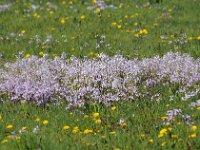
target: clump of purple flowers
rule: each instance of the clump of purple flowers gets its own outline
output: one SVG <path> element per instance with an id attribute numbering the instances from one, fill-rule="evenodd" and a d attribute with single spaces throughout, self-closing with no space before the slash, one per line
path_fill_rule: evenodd
<path id="1" fill-rule="evenodd" d="M 167 125 L 171 124 L 175 122 L 174 119 L 178 117 L 187 124 L 190 125 L 195 123 L 193 121 L 192 123 L 192 119 L 191 116 L 187 114 L 183 114 L 182 110 L 180 109 L 171 109 L 173 110 L 168 110 L 166 114 L 167 118 L 166 122 L 164 123 Z"/>
<path id="2" fill-rule="evenodd" d="M 66 100 L 70 106 L 82 106 L 87 103 L 94 102 L 101 102 L 106 104 L 112 101 L 125 100 L 131 100 L 141 95 L 138 87 L 142 85 L 146 88 L 150 88 L 158 84 L 168 85 L 176 83 L 185 87 L 190 87 L 196 85 L 200 80 L 200 60 L 193 58 L 189 55 L 169 52 L 162 57 L 156 56 L 152 58 L 145 58 L 141 60 L 136 59 L 130 60 L 120 55 L 116 55 L 112 57 L 103 54 L 99 54 L 98 57 L 91 59 L 86 58 L 82 59 L 73 56 L 68 59 L 63 56 L 50 59 L 45 55 L 41 58 L 34 56 L 27 58 L 19 58 L 15 63 L 6 63 L 3 68 L 0 69 L 0 92 L 6 92 L 12 101 L 21 101 L 34 102 L 38 104 L 45 104 L 52 101 Z"/>
<path id="3" fill-rule="evenodd" d="M 104 0 L 96 0 L 96 3 L 95 1 L 94 6 L 88 6 L 87 9 L 91 10 L 96 8 L 100 8 L 102 10 L 109 8 L 116 9 L 118 8 L 112 4 L 108 5 L 106 4 Z"/>

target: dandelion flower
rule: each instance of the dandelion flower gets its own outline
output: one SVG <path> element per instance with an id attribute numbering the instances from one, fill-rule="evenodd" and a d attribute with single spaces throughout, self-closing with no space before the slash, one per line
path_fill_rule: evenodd
<path id="1" fill-rule="evenodd" d="M 143 34 L 148 34 L 148 33 L 147 29 L 144 29 L 142 30 Z"/>
<path id="2" fill-rule="evenodd" d="M 40 53 L 39 51 L 39 56 L 41 56 L 41 58 L 44 54 L 45 53 L 41 51 Z"/>
<path id="3" fill-rule="evenodd" d="M 116 22 L 112 22 L 112 26 L 116 26 L 118 24 Z"/>
<path id="4" fill-rule="evenodd" d="M 63 130 L 67 130 L 71 127 L 67 125 L 66 125 L 64 127 L 63 125 Z"/>
<path id="5" fill-rule="evenodd" d="M 166 144 L 166 142 L 162 142 L 161 145 L 161 146 L 165 146 Z"/>
<path id="6" fill-rule="evenodd" d="M 38 116 L 35 121 L 38 122 L 40 121 L 40 118 Z"/>
<path id="7" fill-rule="evenodd" d="M 75 126 L 72 130 L 73 133 L 75 133 L 79 132 L 79 127 L 77 126 Z"/>
<path id="8" fill-rule="evenodd" d="M 178 136 L 174 134 L 172 134 L 171 137 L 175 139 L 179 137 Z"/>
<path id="9" fill-rule="evenodd" d="M 121 25 L 117 25 L 117 28 L 120 29 L 123 27 Z"/>
<path id="10" fill-rule="evenodd" d="M 192 133 L 194 134 L 189 135 L 189 138 L 196 138 L 197 137 L 196 133 Z"/>
<path id="11" fill-rule="evenodd" d="M 98 13 L 102 12 L 101 11 L 101 9 L 100 8 L 96 8 L 95 12 Z"/>
<path id="12" fill-rule="evenodd" d="M 163 137 L 166 133 L 167 135 L 167 129 L 164 129 L 160 130 L 158 137 L 159 138 Z"/>
<path id="13" fill-rule="evenodd" d="M 136 22 L 135 21 L 133 25 L 136 26 L 139 24 Z"/>
<path id="14" fill-rule="evenodd" d="M 6 128 L 8 129 L 12 129 L 13 127 L 13 125 L 9 124 L 9 126 L 8 124 Z"/>
<path id="15" fill-rule="evenodd" d="M 63 17 L 60 21 L 60 24 L 63 24 L 61 25 L 65 24 L 65 19 Z"/>
<path id="16" fill-rule="evenodd" d="M 94 118 L 99 117 L 99 113 L 95 112 L 94 114 L 93 112 L 93 116 Z"/>
<path id="17" fill-rule="evenodd" d="M 111 109 L 112 110 L 116 110 L 117 107 L 116 106 L 112 106 Z"/>
<path id="18" fill-rule="evenodd" d="M 31 56 L 28 52 L 25 56 L 25 58 L 29 58 Z"/>
<path id="19" fill-rule="evenodd" d="M 89 116 L 88 115 L 84 115 L 84 119 L 89 118 Z"/>
<path id="20" fill-rule="evenodd" d="M 148 141 L 149 143 L 153 143 L 155 141 L 153 139 L 149 139 Z"/>
<path id="21" fill-rule="evenodd" d="M 47 125 L 48 124 L 48 120 L 44 120 L 43 123 L 43 125 Z"/>
<path id="22" fill-rule="evenodd" d="M 162 116 L 161 119 L 164 120 L 168 119 L 168 116 Z"/>
<path id="23" fill-rule="evenodd" d="M 93 131 L 94 130 L 86 129 L 82 132 L 85 134 L 92 133 Z"/>
<path id="24" fill-rule="evenodd" d="M 5 139 L 0 143 L 3 144 L 9 142 L 7 141 L 9 140 Z"/>
<path id="25" fill-rule="evenodd" d="M 27 31 L 23 30 L 22 29 L 21 34 L 25 34 L 26 32 Z"/>
<path id="26" fill-rule="evenodd" d="M 80 19 L 83 20 L 86 18 L 83 14 L 81 17 L 80 15 Z"/>
<path id="27" fill-rule="evenodd" d="M 192 127 L 190 128 L 192 131 L 196 131 L 197 130 L 197 126 L 196 125 L 192 125 L 194 126 L 190 126 Z"/>
<path id="28" fill-rule="evenodd" d="M 115 131 L 111 131 L 110 133 L 109 131 L 109 134 L 114 135 L 117 133 Z"/>
<path id="29" fill-rule="evenodd" d="M 101 122 L 101 119 L 98 119 L 96 120 L 95 121 L 96 124 L 101 124 L 102 120 Z"/>

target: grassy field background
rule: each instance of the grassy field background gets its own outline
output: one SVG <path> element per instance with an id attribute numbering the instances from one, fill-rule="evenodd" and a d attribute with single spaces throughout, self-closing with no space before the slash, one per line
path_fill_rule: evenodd
<path id="1" fill-rule="evenodd" d="M 158 55 L 162 56 L 170 51 L 190 54 L 194 59 L 199 59 L 200 53 L 200 4 L 198 0 L 163 0 L 163 2 L 157 3 L 153 0 L 104 0 L 105 7 L 110 7 L 103 10 L 97 5 L 95 0 L 62 0 L 58 1 L 48 0 L 37 1 L 31 0 L 0 0 L 0 6 L 4 6 L 10 4 L 9 8 L 0 12 L 0 63 L 2 67 L 7 62 L 16 60 L 16 55 L 24 58 L 28 58 L 34 55 L 41 57 L 45 54 L 49 54 L 51 58 L 61 55 L 64 51 L 68 57 L 74 55 L 80 58 L 87 56 L 94 59 L 99 53 L 104 53 L 112 56 L 116 54 L 120 54 L 129 59 L 137 58 L 141 59 Z M 22 103 L 11 103 L 8 95 L 4 93 L 0 93 L 1 102 L 0 107 L 0 149 L 94 149 L 112 149 L 116 150 L 135 149 L 200 149 L 200 120 L 200 106 L 198 101 L 200 98 L 199 83 L 189 89 L 190 93 L 177 92 L 179 85 L 174 84 L 169 87 L 158 85 L 150 89 L 144 89 L 143 93 L 148 92 L 150 95 L 129 101 L 112 103 L 108 106 L 101 104 L 92 104 L 82 108 L 66 110 L 67 104 L 62 103 L 58 106 L 53 104 L 49 104 L 45 106 L 37 106 L 36 104 Z M 166 123 L 172 115 L 173 119 Z"/>

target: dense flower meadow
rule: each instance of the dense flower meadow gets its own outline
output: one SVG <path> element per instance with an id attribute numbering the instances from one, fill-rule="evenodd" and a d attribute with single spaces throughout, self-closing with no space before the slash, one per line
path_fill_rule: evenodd
<path id="1" fill-rule="evenodd" d="M 0 71 L 0 91 L 3 93 L 7 93 L 12 101 L 23 101 L 34 102 L 38 104 L 45 104 L 49 102 L 54 102 L 58 103 L 62 100 L 67 101 L 69 107 L 74 106 L 82 106 L 88 103 L 93 102 L 108 104 L 113 101 L 126 100 L 133 100 L 138 97 L 142 97 L 149 94 L 148 92 L 142 92 L 141 88 L 144 89 L 149 89 L 159 84 L 165 87 L 170 86 L 175 84 L 179 85 L 179 90 L 185 90 L 196 85 L 196 87 L 200 80 L 200 59 L 195 59 L 186 54 L 182 54 L 169 52 L 162 57 L 156 56 L 152 58 L 145 58 L 141 60 L 135 58 L 131 60 L 120 55 L 116 55 L 112 57 L 104 54 L 100 54 L 96 57 L 92 59 L 88 59 L 87 57 L 80 59 L 76 57 L 66 58 L 65 53 L 60 57 L 49 58 L 46 54 L 42 57 L 33 56 L 29 58 L 18 58 L 16 62 L 12 63 L 6 63 L 4 67 Z"/>

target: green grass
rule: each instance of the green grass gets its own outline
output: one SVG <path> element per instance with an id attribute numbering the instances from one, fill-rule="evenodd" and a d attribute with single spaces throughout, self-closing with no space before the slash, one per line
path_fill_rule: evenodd
<path id="1" fill-rule="evenodd" d="M 183 108 L 184 114 L 189 111 L 195 119 L 197 125 L 200 123 L 198 117 L 199 119 L 200 112 L 196 110 L 191 110 L 185 107 L 187 104 L 179 100 L 171 102 L 167 100 L 160 102 L 150 101 L 148 99 L 139 101 L 124 103 L 119 103 L 112 106 L 106 107 L 99 105 L 90 106 L 90 108 L 85 110 L 66 111 L 64 106 L 55 106 L 51 105 L 47 107 L 43 108 L 28 104 L 4 104 L 1 110 L 2 117 L 1 122 L 1 139 L 8 139 L 8 143 L 1 144 L 2 149 L 9 147 L 13 149 L 17 147 L 20 149 L 36 149 L 38 148 L 45 149 L 113 149 L 117 148 L 124 149 L 163 149 L 176 149 L 187 148 L 198 149 L 200 145 L 198 139 L 192 139 L 187 136 L 193 133 L 189 126 L 187 125 L 179 118 L 173 124 L 168 126 L 164 125 L 161 117 L 165 115 L 166 111 L 171 108 Z M 172 128 L 172 130 L 167 132 L 167 134 L 160 138 L 158 138 L 159 132 L 163 128 L 168 129 Z M 20 140 L 9 139 L 10 131 L 15 132 L 16 137 L 20 136 Z M 17 133 L 23 127 L 27 127 L 26 132 L 22 134 Z M 123 117 L 126 121 L 124 126 L 120 125 L 119 121 Z M 81 130 L 76 133 L 73 133 L 73 129 L 76 125 Z M 38 125 L 40 131 L 37 133 L 33 133 L 33 129 Z M 90 129 L 94 131 L 87 134 L 83 133 L 85 129 Z M 6 129 L 7 124 L 13 124 L 13 129 Z M 92 113 L 99 112 L 99 117 L 94 118 Z M 102 123 L 98 124 L 94 123 L 96 119 L 101 119 Z M 48 125 L 43 125 L 43 120 L 48 120 Z M 71 126 L 66 130 L 62 130 L 65 125 Z M 39 122 L 35 121 L 37 117 L 41 118 Z M 155 141 L 152 143 L 148 142 L 151 138 Z M 113 106 L 117 106 L 115 110 L 112 110 Z M 177 136 L 177 138 L 173 138 L 172 134 Z M 199 129 L 194 132 L 199 134 Z M 163 142 L 167 143 L 162 147 Z M 84 117 L 88 114 L 88 118 Z"/>
<path id="2" fill-rule="evenodd" d="M 94 10 L 87 10 L 86 8 L 93 5 L 91 1 L 87 1 L 87 6 L 76 0 L 72 4 L 52 1 L 52 4 L 56 5 L 58 9 L 56 10 L 52 9 L 48 6 L 46 1 L 38 2 L 33 2 L 29 1 L 25 2 L 20 2 L 15 5 L 13 5 L 9 11 L 0 12 L 0 25 L 1 33 L 0 31 L 1 41 L 0 39 L 1 51 L 5 60 L 14 58 L 19 51 L 24 51 L 24 53 L 37 54 L 41 51 L 48 53 L 61 55 L 60 54 L 65 51 L 68 55 L 88 55 L 90 52 L 97 53 L 103 52 L 112 55 L 118 53 L 125 55 L 131 58 L 135 56 L 143 57 L 145 56 L 149 57 L 156 54 L 164 54 L 169 51 L 178 51 L 191 54 L 196 57 L 200 56 L 199 42 L 196 38 L 200 35 L 199 21 L 200 23 L 199 12 L 200 4 L 194 0 L 182 0 L 181 2 L 177 0 L 171 1 L 164 1 L 163 3 L 159 4 L 154 3 L 150 5 L 147 5 L 146 0 L 136 1 L 132 1 L 124 0 L 123 2 L 117 1 L 113 2 L 115 6 L 119 7 L 122 2 L 121 8 L 115 9 L 107 9 L 98 14 L 94 14 Z M 127 31 L 136 30 L 140 29 L 147 29 L 148 33 L 140 38 L 134 37 L 135 33 L 127 33 Z M 37 43 L 34 39 L 31 44 L 29 41 L 37 34 L 43 42 L 46 40 L 46 36 L 51 35 L 53 40 L 47 44 L 41 42 Z M 96 49 L 97 38 L 94 37 L 97 35 L 105 35 L 106 39 L 101 48 Z M 187 45 L 180 42 L 173 42 L 172 44 L 168 44 L 169 41 L 173 41 L 183 36 L 185 33 L 186 37 L 183 39 L 188 41 Z M 41 6 L 43 10 L 29 10 L 32 4 Z M 159 36 L 164 35 L 170 37 L 166 40 L 161 40 Z M 25 30 L 24 37 L 18 37 L 22 30 Z M 60 20 L 65 18 L 65 23 L 61 25 Z M 15 33 L 16 35 L 7 39 L 11 33 Z M 86 16 L 84 20 L 79 19 L 82 15 Z M 121 29 L 116 28 L 117 24 L 121 25 Z M 112 22 L 117 22 L 116 26 L 112 26 Z M 189 37 L 193 37 L 193 40 L 188 40 Z M 108 43 L 111 47 L 105 47 Z M 174 44 L 179 47 L 174 48 Z M 138 23 L 135 27 L 134 23 Z M 18 42 L 15 41 L 17 37 Z"/>
<path id="3" fill-rule="evenodd" d="M 69 1 L 50 1 L 58 8 L 55 10 L 48 5 L 46 0 L 33 2 L 29 1 L 23 2 L 19 0 L 15 5 L 13 0 L 1 0 L 0 4 L 13 3 L 9 10 L 0 12 L 0 53 L 2 57 L 0 60 L 0 66 L 5 62 L 14 60 L 16 54 L 23 50 L 23 56 L 33 55 L 38 55 L 40 51 L 55 56 L 65 52 L 69 58 L 70 55 L 95 57 L 96 54 L 102 52 L 111 55 L 118 53 L 130 58 L 137 57 L 142 58 L 157 55 L 162 55 L 169 51 L 187 53 L 199 59 L 200 53 L 200 19 L 199 15 L 200 3 L 196 0 L 163 0 L 163 3 L 158 4 L 153 2 L 149 6 L 146 0 L 116 0 L 112 2 L 119 9 L 107 9 L 98 13 L 94 13 L 94 10 L 87 10 L 85 5 L 79 0 L 73 0 L 71 5 Z M 182 95 L 175 93 L 173 87 L 166 89 L 160 87 L 160 89 L 154 89 L 150 92 L 154 93 L 158 90 L 162 91 L 159 101 L 155 99 L 151 100 L 150 97 L 146 97 L 134 100 L 131 102 L 120 102 L 114 103 L 110 106 L 104 106 L 100 104 L 91 104 L 83 108 L 72 110 L 66 110 L 66 104 L 64 103 L 59 106 L 51 104 L 47 106 L 43 107 L 32 104 L 24 104 L 8 102 L 8 98 L 3 93 L 0 97 L 4 102 L 0 106 L 0 149 L 98 149 L 176 149 L 200 149 L 200 142 L 199 138 L 200 132 L 199 120 L 200 112 L 197 108 L 192 109 L 188 106 L 192 102 L 200 98 L 200 94 L 186 101 L 182 101 Z M 161 118 L 165 115 L 169 109 L 182 109 L 183 113 L 192 116 L 192 120 L 197 127 L 196 131 L 191 131 L 191 125 L 187 125 L 180 116 L 176 118 L 172 124 L 166 126 Z M 96 46 L 102 35 L 106 37 L 101 47 L 97 49 Z M 137 37 L 138 30 L 146 29 L 149 33 Z M 163 129 L 167 129 L 167 133 L 162 137 L 158 138 L 159 132 Z M 40 6 L 41 9 L 33 10 L 29 10 L 32 4 Z M 22 135 L 18 132 L 22 127 L 26 127 L 26 131 Z M 73 128 L 77 126 L 81 129 L 77 133 L 73 133 Z M 50 42 L 44 43 L 49 35 L 53 37 Z M 84 134 L 84 129 L 91 129 L 92 133 Z M 33 129 L 37 126 L 41 130 L 34 134 Z M 118 123 L 122 118 L 126 120 L 123 125 Z M 101 115 L 97 118 L 93 117 L 93 113 L 98 113 Z M 98 119 L 102 119 L 100 125 L 94 122 Z M 89 5 L 93 5 L 91 0 L 85 0 Z M 62 130 L 65 125 L 71 126 L 66 130 Z M 43 120 L 48 120 L 48 125 L 43 124 Z M 192 133 L 196 133 L 197 137 L 191 138 Z M 10 129 L 6 129 L 9 124 L 14 126 Z M 174 96 L 173 101 L 168 100 L 170 96 Z M 39 122 L 35 121 L 37 117 L 41 118 Z M 41 41 L 35 39 L 37 34 Z M 61 21 L 62 19 L 66 20 L 62 25 Z M 24 36 L 17 36 L 22 32 Z M 85 19 L 79 18 L 84 15 Z M 109 4 L 109 0 L 105 1 Z M 111 109 L 115 106 L 115 110 Z M 88 115 L 88 118 L 83 116 Z"/>

